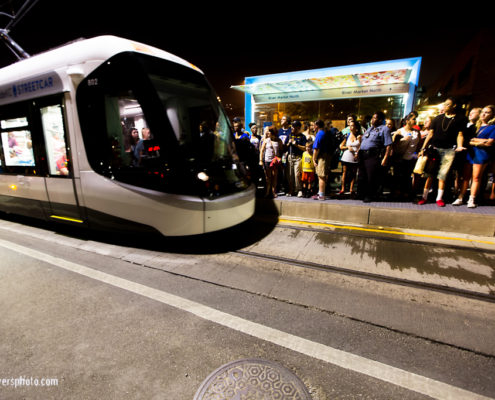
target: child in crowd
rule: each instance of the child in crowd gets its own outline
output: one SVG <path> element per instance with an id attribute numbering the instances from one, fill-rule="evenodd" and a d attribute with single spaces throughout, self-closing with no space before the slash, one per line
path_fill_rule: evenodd
<path id="1" fill-rule="evenodd" d="M 305 146 L 306 150 L 303 154 L 301 160 L 301 164 L 302 174 L 301 179 L 303 191 L 303 196 L 307 198 L 312 196 L 312 187 L 315 180 L 315 168 L 313 158 L 313 141 L 308 141 Z"/>

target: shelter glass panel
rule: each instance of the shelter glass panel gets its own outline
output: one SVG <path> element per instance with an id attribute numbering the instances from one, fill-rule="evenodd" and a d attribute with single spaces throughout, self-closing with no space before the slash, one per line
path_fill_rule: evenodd
<path id="1" fill-rule="evenodd" d="M 271 123 L 278 125 L 282 116 L 290 116 L 292 120 L 309 121 L 314 121 L 318 119 L 327 120 L 331 120 L 336 128 L 341 129 L 345 128 L 345 122 L 347 115 L 352 114 L 357 116 L 360 122 L 366 124 L 370 120 L 373 113 L 379 110 L 384 111 L 387 117 L 392 119 L 397 125 L 403 116 L 404 108 L 403 96 L 392 96 L 388 97 L 359 98 L 297 102 L 262 104 L 256 104 L 254 112 L 254 121 L 263 126 Z"/>

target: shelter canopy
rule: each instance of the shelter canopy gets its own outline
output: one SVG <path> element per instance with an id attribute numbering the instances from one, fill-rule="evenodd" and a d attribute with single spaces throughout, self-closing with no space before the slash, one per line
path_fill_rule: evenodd
<path id="1" fill-rule="evenodd" d="M 244 85 L 231 86 L 231 88 L 242 91 L 249 95 L 254 95 L 258 100 L 262 100 L 261 95 L 307 92 L 319 92 L 324 97 L 329 98 L 328 96 L 335 98 L 353 96 L 357 97 L 368 94 L 372 95 L 374 91 L 335 91 L 334 89 L 352 88 L 357 89 L 389 85 L 390 90 L 384 91 L 381 95 L 393 92 L 408 92 L 411 83 L 417 87 L 421 58 L 407 59 L 361 64 L 343 67 L 337 67 L 251 77 L 246 77 Z M 380 95 L 380 91 L 376 91 L 374 95 Z"/>

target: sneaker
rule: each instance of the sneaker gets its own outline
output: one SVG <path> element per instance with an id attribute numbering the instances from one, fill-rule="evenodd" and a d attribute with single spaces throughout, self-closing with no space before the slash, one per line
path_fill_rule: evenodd
<path id="1" fill-rule="evenodd" d="M 444 201 L 440 199 L 441 200 L 437 200 L 436 203 L 438 207 L 445 207 L 445 205 Z"/>
<path id="2" fill-rule="evenodd" d="M 470 208 L 475 208 L 478 206 L 473 202 L 475 201 L 470 199 L 468 202 L 467 207 Z"/>
<path id="3" fill-rule="evenodd" d="M 325 197 L 323 196 L 321 196 L 317 194 L 317 195 L 312 196 L 312 199 L 315 200 L 325 200 Z"/>
<path id="4" fill-rule="evenodd" d="M 452 204 L 454 206 L 459 206 L 463 204 L 463 200 L 459 198 L 455 200 Z"/>
<path id="5" fill-rule="evenodd" d="M 418 202 L 417 204 L 419 205 L 423 205 L 426 204 L 427 200 L 423 198 L 421 198 Z"/>
<path id="6" fill-rule="evenodd" d="M 299 191 L 297 195 L 298 198 L 302 198 L 303 196 L 303 192 L 301 191 Z"/>

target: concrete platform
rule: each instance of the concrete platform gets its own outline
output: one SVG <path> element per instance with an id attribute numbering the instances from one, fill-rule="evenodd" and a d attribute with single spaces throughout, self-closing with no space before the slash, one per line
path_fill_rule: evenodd
<path id="1" fill-rule="evenodd" d="M 263 215 L 276 215 L 288 217 L 364 225 L 379 226 L 402 229 L 409 229 L 448 232 L 491 237 L 495 237 L 495 206 L 479 206 L 471 210 L 465 206 L 457 206 L 447 205 L 441 208 L 434 203 L 429 203 L 421 206 L 410 202 L 378 202 L 364 203 L 358 200 L 346 199 L 330 199 L 325 201 L 293 197 L 280 196 L 275 199 L 258 198 L 256 213 Z"/>

